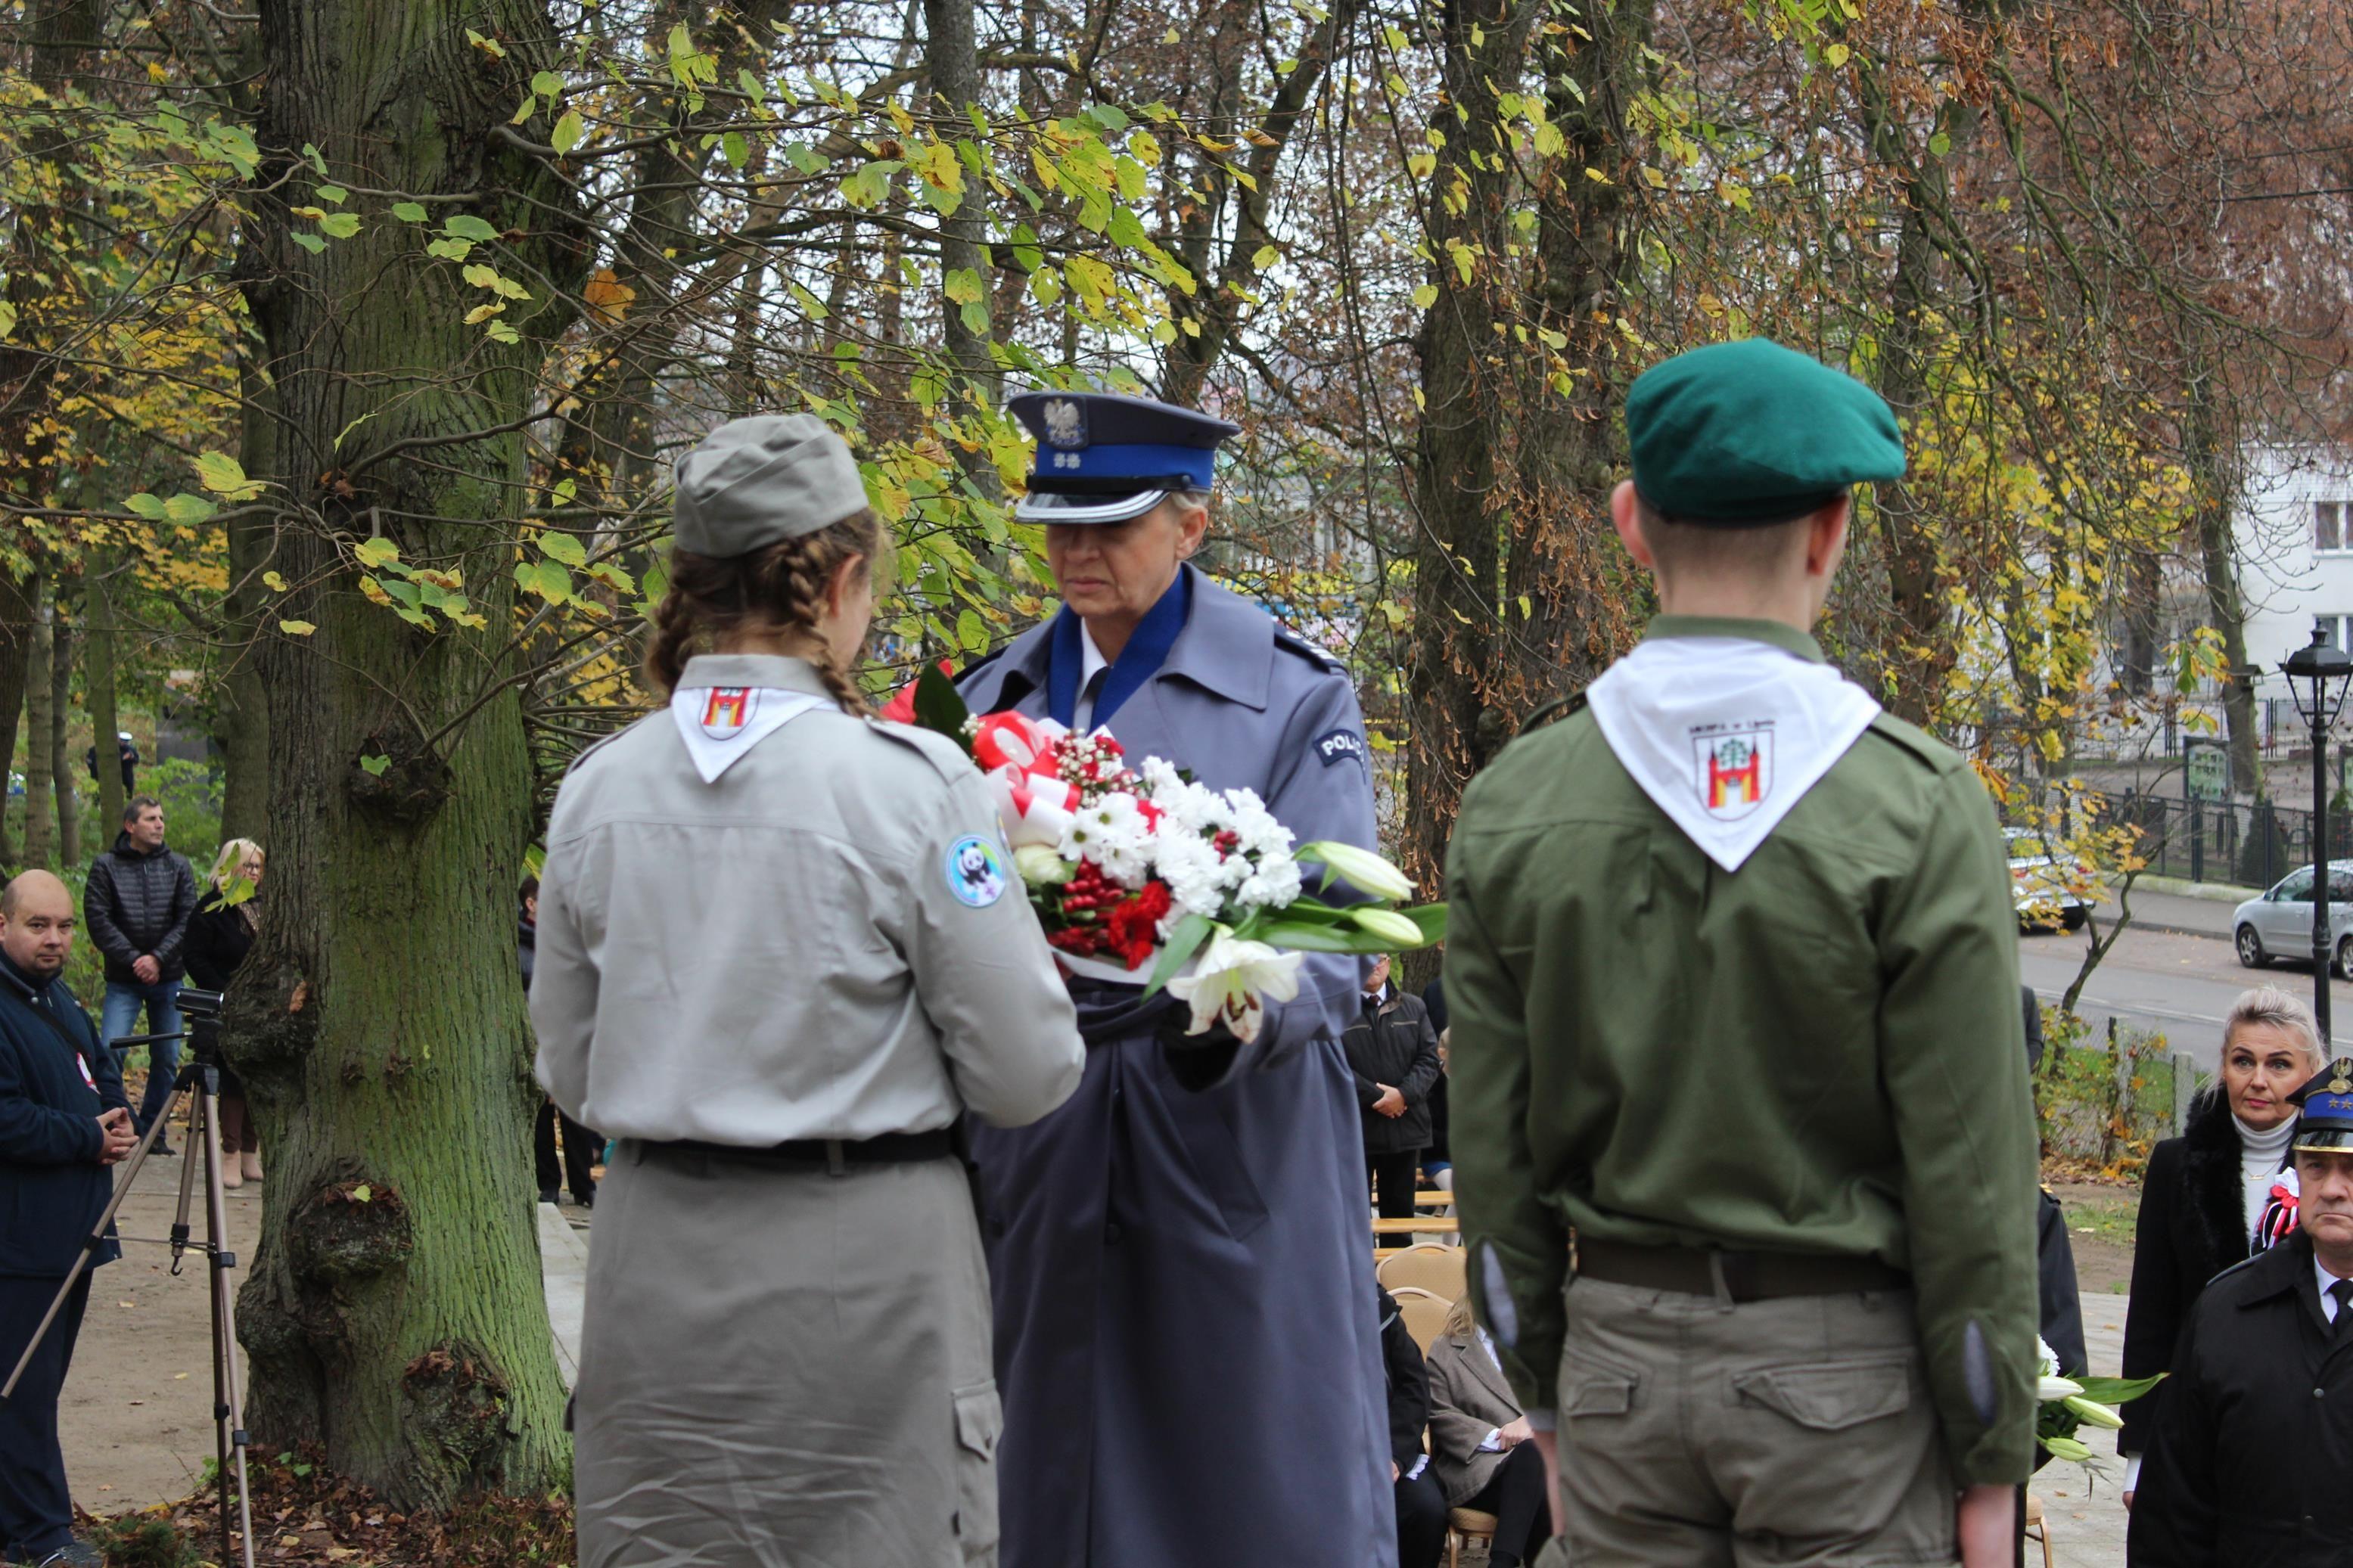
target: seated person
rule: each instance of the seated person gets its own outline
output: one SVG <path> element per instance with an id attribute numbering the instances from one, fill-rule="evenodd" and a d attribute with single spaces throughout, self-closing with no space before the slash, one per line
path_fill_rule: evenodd
<path id="1" fill-rule="evenodd" d="M 1432 1466 L 1450 1507 L 1471 1509 L 1495 1516 L 1497 1522 L 1489 1560 L 1493 1568 L 1515 1568 L 1533 1560 L 1552 1535 L 1553 1524 L 1545 1463 L 1483 1331 L 1473 1324 L 1469 1297 L 1458 1302 L 1428 1357 Z"/>
<path id="2" fill-rule="evenodd" d="M 1444 1543 L 1447 1526 L 1447 1501 L 1430 1470 L 1422 1441 L 1430 1414 L 1429 1384 L 1424 1360 L 1393 1298 L 1377 1283 L 1376 1295 L 1387 1383 L 1387 1404 L 1390 1428 L 1399 1568 L 1435 1568 Z"/>
<path id="3" fill-rule="evenodd" d="M 2291 1139 L 2301 1224 L 2283 1240 L 2213 1278 L 2189 1308 L 2128 1524 L 2127 1560 L 2136 1568 L 2251 1568 L 2258 1564 L 2353 1563 L 2353 1489 L 2345 1486 L 2353 1445 L 2353 1058 L 2342 1058 L 2287 1098 L 2301 1108 Z"/>

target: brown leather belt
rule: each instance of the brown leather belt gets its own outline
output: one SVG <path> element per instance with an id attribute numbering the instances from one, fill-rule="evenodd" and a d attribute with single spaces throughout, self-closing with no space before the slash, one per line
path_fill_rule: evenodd
<path id="1" fill-rule="evenodd" d="M 1788 1298 L 1907 1289 L 1912 1282 L 1908 1274 L 1870 1258 L 1759 1251 L 1647 1247 L 1579 1237 L 1576 1245 L 1576 1273 L 1579 1278 L 1649 1289 L 1667 1290 L 1708 1297 L 1725 1295 L 1735 1303 Z"/>

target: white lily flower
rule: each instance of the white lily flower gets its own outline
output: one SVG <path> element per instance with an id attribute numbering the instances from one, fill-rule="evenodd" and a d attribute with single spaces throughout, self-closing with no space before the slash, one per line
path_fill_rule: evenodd
<path id="1" fill-rule="evenodd" d="M 1221 1019 L 1236 1037 L 1246 1044 L 1255 1039 L 1263 1018 L 1264 997 L 1288 1002 L 1299 994 L 1298 970 L 1304 954 L 1280 952 L 1266 943 L 1236 940 L 1222 928 L 1216 932 L 1190 973 L 1169 981 L 1168 992 L 1192 1008 L 1188 1034 L 1204 1034 Z"/>
<path id="2" fill-rule="evenodd" d="M 2044 1376 L 2056 1375 L 2059 1370 L 2057 1353 L 2048 1342 L 2038 1335 L 2036 1340 L 2038 1357 L 2038 1374 Z"/>
<path id="3" fill-rule="evenodd" d="M 1399 868 L 1379 855 L 1356 846 L 1330 841 L 1318 841 L 1293 850 L 1295 858 L 1319 863 L 1361 891 L 1377 900 L 1401 901 L 1412 897 L 1413 886 Z"/>
<path id="4" fill-rule="evenodd" d="M 2121 1429 L 2124 1424 L 2120 1415 L 2110 1407 L 2079 1395 L 2067 1397 L 2063 1402 L 2067 1408 L 2075 1414 L 2084 1424 L 2109 1429 Z"/>
<path id="5" fill-rule="evenodd" d="M 2045 1374 L 2038 1379 L 2036 1395 L 2037 1405 L 2073 1399 L 2083 1394 L 2082 1385 L 2069 1379 Z"/>
<path id="6" fill-rule="evenodd" d="M 1377 907 L 1353 909 L 1348 913 L 1353 923 L 1364 930 L 1403 947 L 1413 948 L 1422 946 L 1424 940 L 1422 930 L 1414 921 L 1391 910 Z"/>

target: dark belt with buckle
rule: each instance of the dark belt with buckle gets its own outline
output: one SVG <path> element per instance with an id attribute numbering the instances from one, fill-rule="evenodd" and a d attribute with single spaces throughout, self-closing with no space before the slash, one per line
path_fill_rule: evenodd
<path id="1" fill-rule="evenodd" d="M 661 1158 L 683 1156 L 730 1161 L 798 1169 L 813 1167 L 839 1172 L 851 1165 L 917 1163 L 953 1157 L 957 1153 L 953 1128 L 919 1132 L 885 1134 L 863 1140 L 796 1140 L 765 1146 L 735 1146 L 694 1140 L 649 1141 L 640 1144 L 648 1157 Z"/>
<path id="2" fill-rule="evenodd" d="M 1630 1287 L 1711 1297 L 1726 1296 L 1735 1303 L 1788 1298 L 1907 1289 L 1912 1282 L 1908 1274 L 1870 1258 L 1765 1251 L 1647 1247 L 1578 1237 L 1576 1248 L 1577 1277 Z"/>

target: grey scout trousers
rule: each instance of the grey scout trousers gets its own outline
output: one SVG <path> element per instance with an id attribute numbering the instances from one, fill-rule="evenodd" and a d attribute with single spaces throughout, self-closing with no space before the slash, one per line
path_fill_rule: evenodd
<path id="1" fill-rule="evenodd" d="M 1559 1445 L 1567 1563 L 1628 1568 L 1862 1568 L 1865 1565 L 1948 1563 L 1957 1561 L 1956 1486 L 1926 1389 L 1910 1291 L 1853 1293 L 1731 1304 L 1708 1297 L 1579 1279 L 1567 1291 L 1567 1320 L 1559 1389 Z"/>

